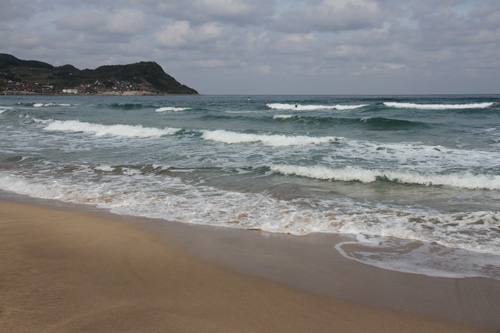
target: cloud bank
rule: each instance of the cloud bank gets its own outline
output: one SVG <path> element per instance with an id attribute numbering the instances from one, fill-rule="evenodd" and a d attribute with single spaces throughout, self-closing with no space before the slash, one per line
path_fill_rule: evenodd
<path id="1" fill-rule="evenodd" d="M 439 2 L 428 0 L 297 0 L 287 1 L 252 0 L 195 0 L 143 1 L 121 0 L 109 2 L 97 1 L 1 0 L 0 27 L 1 52 L 10 53 L 22 59 L 36 59 L 59 65 L 70 63 L 80 68 L 93 68 L 108 64 L 123 64 L 148 60 L 155 61 L 179 80 L 203 93 L 232 94 L 305 94 L 310 93 L 331 94 L 492 93 L 497 93 L 500 69 L 500 2 L 495 0 L 444 0 Z"/>

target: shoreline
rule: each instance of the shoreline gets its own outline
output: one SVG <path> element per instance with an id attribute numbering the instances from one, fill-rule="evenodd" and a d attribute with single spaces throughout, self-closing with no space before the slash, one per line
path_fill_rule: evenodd
<path id="1" fill-rule="evenodd" d="M 458 309 L 480 313 L 489 305 L 480 297 L 493 296 L 499 284 L 494 282 L 478 284 L 470 279 L 459 281 L 418 276 L 381 270 L 350 261 L 338 255 L 336 260 L 321 235 L 297 238 L 251 231 L 198 226 L 114 215 L 109 213 L 61 205 L 56 207 L 40 202 L 4 199 L 0 199 L 0 249 L 6 254 L 0 264 L 0 330 L 32 331 L 36 329 L 52 331 L 101 329 L 121 331 L 128 325 L 130 331 L 173 329 L 177 330 L 234 331 L 276 330 L 305 331 L 429 331 L 474 331 L 473 326 L 497 331 L 500 325 L 497 318 L 464 318 Z M 421 301 L 405 292 L 423 287 L 421 298 L 434 297 L 438 304 L 427 304 L 430 309 L 435 308 L 444 313 L 427 313 L 404 305 Z M 456 293 L 463 300 L 456 308 L 442 309 L 454 302 L 448 297 Z M 490 295 L 479 289 L 485 285 L 493 288 Z M 475 297 L 471 291 L 480 292 Z"/>
<path id="2" fill-rule="evenodd" d="M 95 93 L 65 93 L 61 92 L 43 93 L 18 92 L 18 93 L 14 92 L 10 92 L 6 93 L 1 91 L 0 95 L 7 96 L 70 96 L 68 97 L 75 96 L 198 96 L 201 94 L 183 94 L 161 93 L 148 92 L 126 91 L 121 92 L 117 92 Z"/>
<path id="3" fill-rule="evenodd" d="M 500 331 L 500 281 L 481 277 L 453 278 L 431 276 L 388 270 L 365 264 L 343 257 L 335 248 L 336 244 L 347 241 L 352 241 L 352 236 L 332 234 L 311 234 L 303 236 L 198 225 L 187 225 L 180 223 L 165 223 L 160 220 L 148 225 L 148 229 L 160 233 L 169 244 L 174 244 L 184 252 L 216 265 L 228 268 L 239 273 L 278 282 L 309 293 L 370 307 L 464 324 L 496 331 Z"/>

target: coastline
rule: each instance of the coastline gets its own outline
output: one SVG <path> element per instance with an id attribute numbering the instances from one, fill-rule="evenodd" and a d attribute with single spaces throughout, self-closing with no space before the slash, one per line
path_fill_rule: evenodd
<path id="1" fill-rule="evenodd" d="M 25 92 L 1 92 L 0 96 L 62 96 L 116 96 L 197 96 L 201 94 L 184 94 L 162 93 L 158 93 L 147 91 L 131 91 L 115 92 L 93 93 L 71 93 L 55 92 L 47 93 Z"/>
<path id="2" fill-rule="evenodd" d="M 0 207 L 0 250 L 3 254 L 0 264 L 0 331 L 32 332 L 37 331 L 177 331 L 299 331 L 413 332 L 417 331 L 440 332 L 474 332 L 473 326 L 498 331 L 500 324 L 496 318 L 474 320 L 463 317 L 463 311 L 484 312 L 499 283 L 485 279 L 442 279 L 385 271 L 343 259 L 340 255 L 333 256 L 319 235 L 298 238 L 239 230 L 167 223 L 130 217 L 117 217 L 110 214 L 1 199 Z M 430 315 L 403 305 L 407 303 L 418 303 L 417 293 L 422 300 L 442 301 L 427 306 L 441 313 Z M 455 303 L 454 294 L 460 301 L 454 309 L 442 309 Z M 413 289 L 414 297 L 406 293 Z M 450 316 L 446 311 L 451 311 L 456 317 Z M 331 262 L 318 264 L 327 259 Z"/>

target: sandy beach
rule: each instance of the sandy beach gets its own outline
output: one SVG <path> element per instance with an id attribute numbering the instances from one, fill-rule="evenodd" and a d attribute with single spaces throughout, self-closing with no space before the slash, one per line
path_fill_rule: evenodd
<path id="1" fill-rule="evenodd" d="M 359 302 L 346 301 L 342 296 L 329 295 L 322 288 L 327 282 L 321 283 L 323 274 L 317 273 L 317 289 L 301 283 L 301 279 L 314 280 L 316 275 L 302 277 L 300 269 L 277 249 L 272 258 L 273 263 L 284 262 L 281 274 L 298 273 L 289 283 L 282 283 L 276 270 L 269 269 L 269 274 L 277 276 L 260 277 L 258 262 L 263 260 L 264 254 L 251 254 L 249 248 L 263 248 L 249 237 L 244 240 L 229 237 L 215 245 L 209 241 L 215 239 L 198 232 L 190 239 L 194 226 L 176 227 L 166 231 L 168 235 L 150 228 L 140 228 L 136 222 L 109 218 L 90 212 L 0 200 L 0 332 L 468 332 L 481 331 L 477 326 L 450 320 L 432 318 L 411 312 L 411 308 L 402 311 L 387 308 L 389 303 L 398 309 L 401 297 L 387 295 L 387 304 L 368 306 L 361 296 Z M 336 282 L 345 284 L 344 293 L 371 293 L 370 287 L 359 288 L 362 277 L 351 277 Z M 462 293 L 462 301 L 481 311 L 481 299 Z M 440 283 L 455 285 L 458 291 L 464 282 L 429 278 L 441 289 Z M 409 286 L 396 285 L 392 287 L 396 294 Z M 496 331 L 494 320 L 483 327 Z M 240 267 L 229 268 L 231 260 L 239 262 Z M 187 245 L 197 243 L 192 251 L 186 251 Z M 375 269 L 364 267 L 368 275 Z M 405 282 L 411 284 L 413 280 L 406 278 Z M 196 255 L 197 251 L 206 255 Z M 246 264 L 241 261 L 246 256 Z M 301 251 L 304 257 L 307 251 Z"/>

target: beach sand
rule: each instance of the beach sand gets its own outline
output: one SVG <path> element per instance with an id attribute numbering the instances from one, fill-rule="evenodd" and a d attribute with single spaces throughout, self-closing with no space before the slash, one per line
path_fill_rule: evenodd
<path id="1" fill-rule="evenodd" d="M 289 262 L 289 258 L 276 251 L 270 260 L 278 267 L 281 256 L 285 264 L 281 274 L 289 274 L 295 269 L 298 274 L 287 283 L 278 283 L 279 275 L 274 279 L 259 277 L 256 261 L 262 261 L 263 255 L 247 253 L 251 247 L 252 237 L 239 236 L 231 241 L 225 236 L 222 249 L 205 240 L 203 231 L 197 232 L 196 226 L 179 227 L 166 231 L 168 235 L 150 228 L 143 228 L 131 219 L 114 219 L 90 212 L 0 200 L 0 332 L 473 332 L 477 330 L 465 324 L 399 311 L 347 301 L 322 292 L 322 275 L 318 274 L 318 291 L 306 286 L 300 289 L 301 279 L 310 280 L 316 275 L 301 277 L 300 268 Z M 211 258 L 220 255 L 222 261 L 228 261 L 231 251 L 244 255 L 234 258 L 246 258 L 248 266 L 239 260 L 239 265 L 250 271 L 242 273 L 244 269 L 223 267 L 231 264 L 215 264 Z M 345 284 L 346 293 L 371 293 L 369 287 L 359 288 L 363 276 L 352 276 L 339 282 Z M 200 249 L 215 248 L 215 252 L 206 251 L 206 256 L 198 256 L 185 250 L 194 241 Z M 349 285 L 349 280 L 354 280 L 355 289 Z M 366 267 L 368 274 L 376 268 Z M 280 244 L 271 238 L 269 242 Z M 301 251 L 306 257 L 308 251 Z"/>

